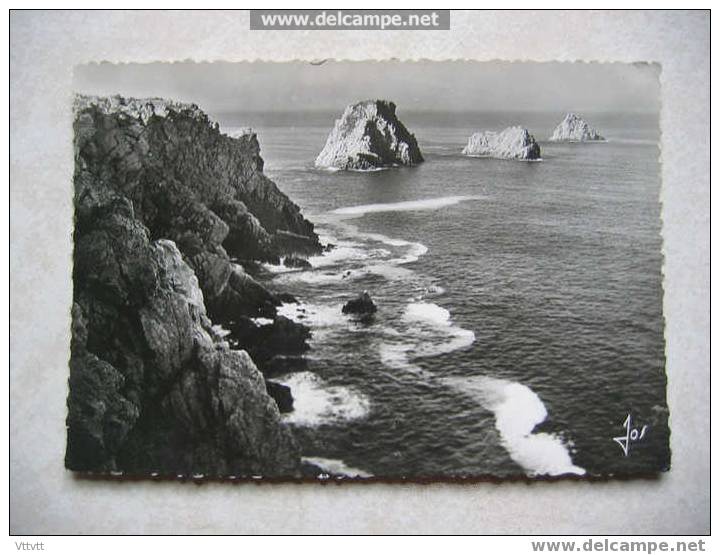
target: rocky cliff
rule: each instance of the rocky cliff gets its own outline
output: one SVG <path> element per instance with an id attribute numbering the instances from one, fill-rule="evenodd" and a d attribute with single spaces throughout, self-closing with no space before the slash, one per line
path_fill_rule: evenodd
<path id="1" fill-rule="evenodd" d="M 604 141 L 605 139 L 581 117 L 573 113 L 568 113 L 555 129 L 549 141 L 558 142 L 575 142 L 598 141 Z"/>
<path id="2" fill-rule="evenodd" d="M 422 162 L 423 158 L 415 138 L 396 116 L 396 108 L 395 103 L 381 100 L 367 100 L 347 107 L 330 134 L 323 149 L 314 162 L 317 167 L 344 170 L 370 170 L 385 167 L 413 165 Z"/>
<path id="3" fill-rule="evenodd" d="M 262 172 L 263 164 L 255 134 L 229 138 L 196 106 L 151 99 L 77 97 L 75 105 L 75 173 L 74 290 L 66 467 L 81 471 L 176 474 L 291 476 L 300 471 L 300 452 L 289 430 L 281 423 L 277 405 L 267 393 L 265 380 L 246 350 L 249 346 L 237 341 L 231 348 L 216 324 L 253 326 L 252 317 L 275 318 L 282 296 L 268 290 L 243 270 L 241 260 L 277 260 L 281 254 L 312 254 L 322 250 L 311 224 L 301 216 L 300 211 Z"/>
<path id="4" fill-rule="evenodd" d="M 528 130 L 518 126 L 507 128 L 500 132 L 485 132 L 475 133 L 470 137 L 466 146 L 463 150 L 463 154 L 471 156 L 484 156 L 507 159 L 530 160 L 540 159 L 541 155 L 540 147 Z"/>

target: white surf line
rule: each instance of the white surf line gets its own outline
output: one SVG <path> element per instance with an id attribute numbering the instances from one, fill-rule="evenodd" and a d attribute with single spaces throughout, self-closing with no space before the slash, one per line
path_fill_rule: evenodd
<path id="1" fill-rule="evenodd" d="M 348 236 L 381 243 L 393 247 L 407 247 L 407 253 L 400 257 L 384 261 L 382 269 L 389 265 L 395 266 L 414 262 L 428 252 L 428 248 L 422 243 L 392 238 L 382 234 L 369 232 L 362 232 L 355 226 L 342 220 L 358 218 L 370 213 L 417 211 L 435 210 L 470 200 L 477 200 L 485 197 L 474 196 L 451 196 L 390 203 L 381 203 L 349 206 L 336 209 L 326 214 L 326 222 L 344 229 Z M 376 268 L 371 264 L 369 268 Z M 377 273 L 371 271 L 367 273 Z"/>
<path id="2" fill-rule="evenodd" d="M 422 380 L 427 384 L 437 384 L 452 388 L 461 393 L 470 396 L 483 407 L 492 412 L 503 445 L 512 459 L 516 462 L 531 476 L 543 475 L 556 476 L 569 474 L 584 475 L 586 471 L 573 463 L 568 447 L 561 438 L 549 433 L 532 433 L 536 426 L 545 421 L 548 415 L 545 405 L 534 391 L 521 383 L 481 376 L 471 377 L 442 377 L 417 365 L 413 359 L 435 357 L 469 347 L 475 340 L 474 333 L 452 323 L 449 311 L 433 303 L 410 303 L 402 319 L 411 325 L 420 324 L 423 328 L 411 327 L 403 333 L 391 328 L 386 330 L 390 340 L 379 343 L 380 358 L 383 364 L 392 369 L 402 371 Z M 408 340 L 400 343 L 392 341 L 395 337 Z"/>
<path id="3" fill-rule="evenodd" d="M 457 204 L 464 201 L 484 198 L 479 196 L 449 196 L 444 197 L 414 200 L 391 203 L 381 203 L 343 207 L 332 211 L 332 214 L 347 216 L 359 217 L 369 213 L 410 211 L 433 210 Z"/>
<path id="4" fill-rule="evenodd" d="M 314 259 L 314 266 L 331 266 L 344 262 L 371 259 L 364 267 L 339 274 L 318 273 L 316 269 L 284 275 L 289 278 L 318 283 L 326 283 L 374 273 L 385 276 L 389 279 L 406 279 L 414 273 L 399 266 L 415 261 L 428 252 L 427 247 L 421 243 L 392 238 L 381 234 L 360 232 L 356 227 L 342 220 L 359 217 L 368 212 L 423 210 L 436 209 L 479 197 L 456 196 L 432 199 L 341 208 L 315 219 L 342 229 L 351 240 L 326 235 L 327 240 L 337 244 L 336 248 Z M 434 330 L 432 334 L 436 344 L 423 348 L 424 337 L 411 345 L 380 344 L 381 356 L 386 366 L 413 371 L 420 375 L 427 374 L 426 379 L 434 379 L 433 375 L 410 363 L 409 357 L 432 356 L 446 353 L 471 345 L 475 338 L 474 333 L 451 323 L 449 311 L 432 303 L 415 303 L 406 308 L 404 319 L 412 325 L 418 324 Z M 286 421 L 305 426 L 316 426 L 327 421 L 349 420 L 365 417 L 370 410 L 367 399 L 348 388 L 324 387 L 318 377 L 310 373 L 291 374 L 284 382 L 297 394 L 294 411 L 284 417 Z M 305 304 L 304 316 L 311 328 L 346 325 L 339 306 L 332 306 L 327 310 L 309 310 Z M 358 238 L 397 248 L 405 248 L 406 252 L 399 257 L 382 260 L 385 256 L 393 256 L 388 250 L 370 249 L 368 244 L 354 242 Z M 299 318 L 299 305 L 283 305 L 278 312 L 293 319 Z M 381 255 L 379 260 L 372 254 Z"/>
<path id="5" fill-rule="evenodd" d="M 312 267 L 306 270 L 296 271 L 275 271 L 276 275 L 274 279 L 279 282 L 299 281 L 319 285 L 353 281 L 369 275 L 378 275 L 390 280 L 411 280 L 414 273 L 402 266 L 416 261 L 428 252 L 428 248 L 421 243 L 392 238 L 382 234 L 358 231 L 358 227 L 343 220 L 355 217 L 327 214 L 323 221 L 324 225 L 331 225 L 337 232 L 342 231 L 343 238 L 332 236 L 334 248 L 317 256 L 308 259 Z M 336 269 L 344 264 L 352 266 L 342 271 Z M 390 249 L 401 249 L 396 255 Z"/>
<path id="6" fill-rule="evenodd" d="M 460 377 L 452 377 L 441 379 L 444 383 L 465 394 L 470 395 L 495 416 L 495 424 L 504 445 L 513 460 L 523 467 L 532 476 L 542 475 L 557 476 L 569 474 L 584 475 L 587 471 L 573 463 L 568 448 L 562 440 L 553 434 L 545 433 L 533 433 L 534 428 L 547 419 L 547 409 L 537 394 L 528 387 L 520 383 L 482 376 L 468 378 Z"/>
<path id="7" fill-rule="evenodd" d="M 402 332 L 390 327 L 383 330 L 388 339 L 378 345 L 381 362 L 387 367 L 408 372 L 423 379 L 428 383 L 438 381 L 438 376 L 423 369 L 413 361 L 420 358 L 431 358 L 468 348 L 475 342 L 475 335 L 473 331 L 461 327 L 454 323 L 448 310 L 434 303 L 423 301 L 418 302 L 410 302 L 403 313 L 402 320 L 408 327 Z"/>
<path id="8" fill-rule="evenodd" d="M 474 332 L 461 327 L 453 323 L 450 312 L 446 309 L 434 303 L 423 301 L 409 303 L 403 315 L 403 321 L 412 325 L 420 325 L 429 328 L 431 332 L 440 335 L 441 340 L 433 344 L 421 339 L 417 353 L 417 357 L 430 357 L 445 354 L 471 346 L 476 341 Z"/>
<path id="9" fill-rule="evenodd" d="M 379 274 L 391 278 L 394 274 L 387 267 L 407 264 L 415 261 L 428 252 L 428 248 L 422 243 L 393 238 L 379 233 L 362 232 L 355 226 L 342 220 L 358 218 L 370 213 L 436 210 L 466 201 L 484 198 L 480 196 L 450 196 L 390 203 L 382 203 L 342 207 L 315 217 L 316 223 L 335 226 L 343 230 L 348 238 L 376 242 L 395 248 L 406 247 L 407 252 L 399 257 L 385 260 L 375 264 L 371 263 L 364 268 L 349 273 L 345 276 L 354 278 L 369 274 Z M 377 260 L 374 255 L 383 254 L 381 249 L 371 249 L 350 239 L 339 240 L 333 237 L 336 248 L 309 260 L 314 268 L 332 266 L 342 261 Z M 306 278 L 313 270 L 299 272 L 299 279 Z M 334 275 L 316 279 L 320 281 L 334 281 Z M 402 277 L 398 271 L 396 277 Z"/>
<path id="10" fill-rule="evenodd" d="M 585 475 L 585 470 L 573 463 L 567 446 L 560 437 L 547 433 L 532 433 L 536 426 L 545 421 L 548 415 L 546 407 L 538 395 L 530 388 L 520 383 L 483 376 L 469 377 L 439 377 L 437 373 L 424 370 L 413 361 L 418 358 L 427 358 L 446 354 L 469 347 L 475 340 L 474 333 L 453 323 L 449 311 L 434 303 L 424 302 L 415 302 L 408 305 L 401 319 L 411 326 L 402 333 L 392 329 L 386 330 L 390 340 L 379 343 L 380 357 L 383 364 L 393 369 L 404 371 L 426 382 L 444 385 L 471 397 L 495 416 L 495 424 L 503 444 L 513 460 L 523 467 L 530 476 L 545 475 L 556 476 L 568 474 Z M 392 340 L 396 338 L 406 340 L 398 343 Z"/>

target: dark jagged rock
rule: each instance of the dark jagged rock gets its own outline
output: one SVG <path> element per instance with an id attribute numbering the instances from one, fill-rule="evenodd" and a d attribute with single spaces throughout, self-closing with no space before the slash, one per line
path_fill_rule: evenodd
<path id="1" fill-rule="evenodd" d="M 276 313 L 276 307 L 282 303 L 279 298 L 259 283 L 252 277 L 243 271 L 241 267 L 234 265 L 228 277 L 227 286 L 216 296 L 207 303 L 208 309 L 214 320 L 225 323 L 241 315 L 253 317 L 274 317 Z"/>
<path id="2" fill-rule="evenodd" d="M 94 175 L 93 190 L 99 185 L 121 194 L 131 200 L 139 217 L 155 237 L 161 236 L 181 243 L 180 236 L 193 235 L 207 247 L 223 246 L 230 255 L 239 258 L 261 258 L 283 254 L 281 241 L 275 241 L 275 235 L 289 233 L 305 239 L 305 248 L 316 253 L 322 250 L 311 223 L 303 218 L 298 208 L 262 173 L 263 163 L 256 135 L 251 133 L 236 137 L 225 136 L 197 106 L 169 102 L 158 99 L 135 99 L 78 97 L 76 103 L 76 153 L 81 162 L 76 169 L 76 190 L 80 204 L 87 191 L 82 185 L 87 173 Z"/>
<path id="3" fill-rule="evenodd" d="M 309 261 L 305 259 L 299 257 L 293 256 L 288 256 L 283 259 L 283 263 L 286 267 L 293 268 L 299 268 L 306 269 L 312 267 Z"/>
<path id="4" fill-rule="evenodd" d="M 73 326 L 66 464 L 71 470 L 114 471 L 137 474 L 159 471 L 166 474 L 238 474 L 293 475 L 298 469 L 299 450 L 289 431 L 280 423 L 278 410 L 265 391 L 263 377 L 244 351 L 232 351 L 212 339 L 209 332 L 211 323 L 205 312 L 202 293 L 193 272 L 171 240 L 150 241 L 148 231 L 136 220 L 115 216 L 98 222 L 98 226 L 77 241 L 75 256 Z"/>
<path id="5" fill-rule="evenodd" d="M 213 322 L 239 321 L 259 316 L 274 318 L 282 299 L 261 285 L 230 259 L 279 260 L 279 256 L 298 252 L 290 243 L 301 244 L 303 254 L 322 252 L 313 228 L 298 209 L 262 172 L 263 163 L 255 135 L 228 138 L 195 106 L 158 100 L 77 97 L 75 109 L 75 215 L 74 286 L 66 467 L 76 471 L 177 474 L 295 476 L 300 470 L 300 451 L 288 428 L 280 420 L 277 404 L 268 394 L 263 376 L 246 351 L 232 350 L 213 328 Z M 294 356 L 304 334 L 278 318 L 266 335 L 263 354 L 268 360 L 271 348 L 283 354 L 286 339 Z"/>
<path id="6" fill-rule="evenodd" d="M 316 167 L 345 170 L 369 170 L 385 167 L 414 165 L 422 162 L 423 158 L 415 138 L 397 118 L 395 103 L 383 100 L 366 100 L 347 107 L 340 119 L 336 120 L 335 125 L 315 163 Z"/>
<path id="7" fill-rule="evenodd" d="M 240 200 L 226 198 L 217 201 L 214 205 L 216 212 L 228 226 L 228 233 L 223 242 L 224 247 L 236 257 L 250 259 L 273 259 L 273 238 L 265 229 L 260 222 L 247 208 Z"/>
<path id="8" fill-rule="evenodd" d="M 318 254 L 318 243 L 316 237 L 310 237 L 291 232 L 283 231 L 278 231 L 273 235 L 272 242 L 274 252 L 285 253 L 289 253 L 307 256 Z"/>
<path id="9" fill-rule="evenodd" d="M 248 351 L 260 370 L 267 376 L 278 374 L 277 368 L 273 371 L 271 363 L 274 359 L 276 366 L 279 354 L 285 357 L 287 371 L 301 369 L 297 366 L 293 367 L 290 363 L 309 349 L 308 341 L 311 336 L 310 330 L 307 326 L 293 321 L 283 316 L 277 316 L 271 324 L 258 325 L 250 319 L 242 318 L 229 324 L 232 336 L 237 341 L 239 346 L 244 346 Z"/>
<path id="10" fill-rule="evenodd" d="M 376 313 L 377 307 L 366 290 L 358 296 L 358 297 L 347 302 L 342 308 L 342 313 L 345 314 L 370 315 Z"/>
<path id="11" fill-rule="evenodd" d="M 268 394 L 274 399 L 281 413 L 287 413 L 293 411 L 294 401 L 290 387 L 273 381 L 268 380 L 265 382 Z"/>

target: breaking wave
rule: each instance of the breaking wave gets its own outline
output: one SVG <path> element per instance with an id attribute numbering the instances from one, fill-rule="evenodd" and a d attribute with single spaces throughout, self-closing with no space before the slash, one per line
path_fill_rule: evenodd
<path id="1" fill-rule="evenodd" d="M 407 326 L 402 331 L 386 327 L 385 334 L 388 339 L 380 343 L 379 350 L 381 361 L 387 366 L 394 369 L 407 370 L 433 379 L 434 375 L 422 369 L 411 361 L 417 358 L 432 357 L 446 354 L 471 346 L 475 340 L 475 333 L 454 324 L 449 311 L 436 303 L 424 302 L 409 302 L 400 320 Z"/>
<path id="2" fill-rule="evenodd" d="M 382 364 L 388 368 L 442 387 L 451 387 L 465 395 L 470 395 L 483 407 L 492 412 L 503 445 L 513 459 L 531 475 L 585 474 L 585 470 L 573 464 L 568 448 L 561 438 L 548 433 L 533 433 L 534 428 L 547 418 L 547 410 L 537 394 L 523 384 L 486 377 L 446 378 L 435 368 L 426 371 L 417 360 L 444 355 L 471 347 L 476 339 L 474 332 L 457 324 L 448 309 L 432 301 L 443 295 L 444 289 L 430 278 L 417 275 L 408 265 L 418 260 L 429 251 L 424 244 L 374 233 L 362 232 L 346 221 L 370 213 L 437 209 L 480 197 L 454 196 L 403 202 L 363 205 L 340 208 L 325 216 L 323 242 L 332 243 L 335 247 L 310 259 L 312 269 L 277 274 L 275 280 L 299 280 L 315 287 L 376 275 L 401 283 L 408 294 L 408 301 L 400 314 L 373 327 L 376 338 L 374 342 Z M 291 388 L 295 401 L 295 411 L 283 416 L 286 421 L 297 426 L 313 427 L 365 418 L 370 414 L 370 400 L 353 387 L 328 385 L 317 375 L 307 371 L 289 375 L 279 381 Z M 332 333 L 345 333 L 365 329 L 342 314 L 342 303 L 337 296 L 322 303 L 291 303 L 280 307 L 278 313 L 307 325 L 312 329 L 314 339 Z M 360 470 L 348 467 L 340 460 L 307 457 L 306 461 L 336 475 L 370 476 Z"/>
<path id="3" fill-rule="evenodd" d="M 334 246 L 331 250 L 308 259 L 313 268 L 306 270 L 294 271 L 281 267 L 266 265 L 269 270 L 276 274 L 275 280 L 280 283 L 301 282 L 319 285 L 353 281 L 371 275 L 383 277 L 388 280 L 406 279 L 412 275 L 412 271 L 401 266 L 414 262 L 429 251 L 427 247 L 420 243 L 391 238 L 380 234 L 358 232 L 353 226 L 344 225 L 344 235 L 354 238 L 350 240 L 343 239 L 332 242 Z"/>
<path id="4" fill-rule="evenodd" d="M 527 386 L 516 382 L 481 376 L 468 378 L 443 378 L 442 382 L 465 394 L 469 394 L 485 408 L 494 414 L 496 427 L 511 458 L 525 469 L 529 475 L 545 475 L 556 476 L 568 474 L 585 475 L 585 470 L 573 463 L 568 447 L 561 438 L 549 433 L 533 433 L 533 429 L 547 419 L 547 410 L 539 396 Z"/>
<path id="5" fill-rule="evenodd" d="M 294 410 L 282 416 L 285 422 L 299 426 L 310 427 L 317 427 L 324 424 L 333 424 L 366 418 L 370 411 L 370 402 L 363 394 L 349 387 L 327 385 L 320 377 L 313 373 L 305 371 L 292 374 L 279 378 L 278 382 L 290 387 L 294 398 Z"/>
<path id="6" fill-rule="evenodd" d="M 298 282 L 319 285 L 330 284 L 356 280 L 371 275 L 383 277 L 389 280 L 408 280 L 413 272 L 401 266 L 416 262 L 428 252 L 428 247 L 421 243 L 391 237 L 378 233 L 363 232 L 346 221 L 369 213 L 435 210 L 460 203 L 464 201 L 483 198 L 478 196 L 450 196 L 444 197 L 400 202 L 362 205 L 343 207 L 315 218 L 316 223 L 327 225 L 320 237 L 321 242 L 333 246 L 325 252 L 309 258 L 312 269 L 285 268 L 281 265 L 264 265 L 268 270 L 276 274 L 275 278 L 279 283 Z"/>

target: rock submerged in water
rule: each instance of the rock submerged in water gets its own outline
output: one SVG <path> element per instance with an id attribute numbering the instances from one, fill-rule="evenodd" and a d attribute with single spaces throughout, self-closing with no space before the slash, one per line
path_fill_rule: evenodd
<path id="1" fill-rule="evenodd" d="M 307 269 L 312 267 L 309 261 L 303 258 L 295 256 L 288 256 L 283 259 L 283 266 L 290 268 L 296 268 Z"/>
<path id="2" fill-rule="evenodd" d="M 415 138 L 398 119 L 395 112 L 397 106 L 392 102 L 381 100 L 366 100 L 347 107 L 340 119 L 336 120 L 335 125 L 326 142 L 325 146 L 314 162 L 316 167 L 343 170 L 369 170 L 397 166 L 411 166 L 424 161 Z"/>
<path id="3" fill-rule="evenodd" d="M 599 134 L 597 130 L 593 128 L 581 117 L 573 113 L 567 113 L 561 123 L 555 129 L 549 140 L 555 142 L 577 142 L 600 141 L 605 141 L 604 137 Z"/>
<path id="4" fill-rule="evenodd" d="M 474 133 L 468 140 L 467 144 L 462 153 L 469 156 L 484 156 L 503 159 L 536 160 L 540 159 L 541 155 L 540 147 L 528 130 L 519 126 L 507 127 L 502 132 L 494 132 L 490 131 Z"/>
<path id="5" fill-rule="evenodd" d="M 265 383 L 267 392 L 275 401 L 281 414 L 293 411 L 294 405 L 294 399 L 292 395 L 290 387 L 280 383 L 268 380 Z"/>
<path id="6" fill-rule="evenodd" d="M 354 314 L 364 316 L 371 315 L 378 311 L 375 304 L 367 291 L 363 291 L 358 297 L 347 302 L 342 308 L 342 314 Z"/>

